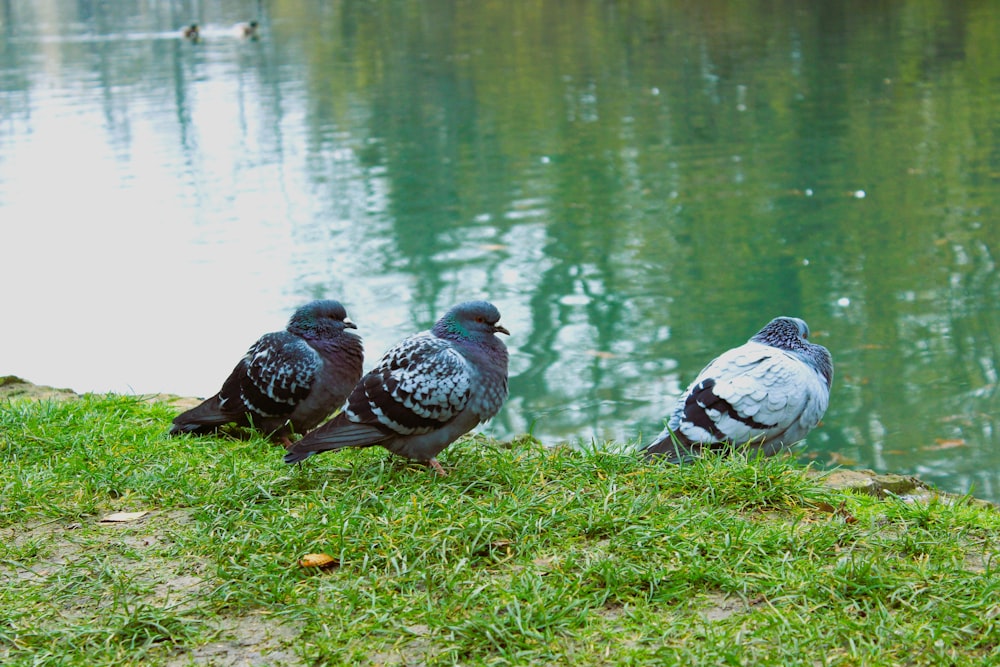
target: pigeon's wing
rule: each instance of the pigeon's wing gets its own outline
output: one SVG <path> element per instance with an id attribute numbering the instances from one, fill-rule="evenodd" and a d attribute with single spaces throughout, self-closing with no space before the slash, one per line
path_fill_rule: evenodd
<path id="1" fill-rule="evenodd" d="M 265 418 L 289 416 L 298 404 L 309 395 L 323 362 L 319 354 L 302 339 L 287 332 L 276 332 L 262 336 L 250 349 L 223 387 L 220 395 L 224 403 L 241 405 L 248 411 Z"/>
<path id="2" fill-rule="evenodd" d="M 813 395 L 819 382 L 817 376 L 795 356 L 780 350 L 752 342 L 721 355 L 703 370 L 687 392 L 672 421 L 689 440 L 703 443 L 722 442 L 740 444 L 759 437 L 769 441 L 780 437 L 801 420 L 806 412 L 810 414 L 806 421 L 816 413 L 822 400 L 817 401 Z"/>
<path id="3" fill-rule="evenodd" d="M 823 346 L 807 343 L 808 326 L 798 318 L 781 317 L 773 320 L 748 342 L 721 355 L 705 367 L 679 400 L 664 430 L 644 450 L 647 457 L 661 456 L 678 463 L 696 456 L 705 448 L 748 443 L 765 455 L 769 455 L 804 438 L 819 422 L 828 407 L 833 371 L 831 355 Z"/>
<path id="4" fill-rule="evenodd" d="M 352 422 L 378 426 L 400 435 L 410 435 L 430 432 L 447 424 L 467 407 L 472 389 L 472 372 L 466 359 L 447 341 L 428 334 L 421 334 L 408 338 L 388 352 L 376 367 L 364 377 L 351 394 L 345 411 Z"/>
<path id="5" fill-rule="evenodd" d="M 398 436 L 423 435 L 445 428 L 466 409 L 470 397 L 472 375 L 467 361 L 449 342 L 429 335 L 420 334 L 405 340 L 388 352 L 374 369 L 364 376 L 348 398 L 347 407 L 332 420 L 311 431 L 290 447 L 284 459 L 286 463 L 296 463 L 315 453 L 350 447 L 366 447 L 385 443 Z"/>

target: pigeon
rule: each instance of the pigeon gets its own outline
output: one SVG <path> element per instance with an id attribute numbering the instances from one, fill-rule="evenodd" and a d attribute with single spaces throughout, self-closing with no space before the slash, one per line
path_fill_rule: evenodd
<path id="1" fill-rule="evenodd" d="M 169 432 L 171 436 L 184 433 L 207 434 L 229 423 L 258 430 L 289 447 L 291 432 L 304 433 L 316 426 L 342 405 L 362 374 L 363 348 L 361 338 L 348 330 L 358 328 L 349 318 L 343 305 L 335 300 L 316 300 L 298 308 L 290 318 L 286 330 L 264 334 L 253 344 L 228 377 L 219 392 L 196 407 L 177 416 Z"/>
<path id="2" fill-rule="evenodd" d="M 661 457 L 673 463 L 688 461 L 699 455 L 704 448 L 722 450 L 746 444 L 749 451 L 758 450 L 765 455 L 771 455 L 801 440 L 817 425 L 827 409 L 833 374 L 832 357 L 825 347 L 807 341 L 810 329 L 804 320 L 792 317 L 777 317 L 742 345 L 723 353 L 704 368 L 679 399 L 665 429 L 643 450 L 647 458 Z"/>
<path id="3" fill-rule="evenodd" d="M 441 475 L 447 474 L 435 457 L 458 438 L 497 414 L 508 396 L 508 351 L 496 333 L 510 334 L 499 322 L 500 314 L 495 306 L 485 301 L 468 301 L 452 307 L 430 330 L 408 337 L 385 353 L 375 368 L 364 376 L 348 397 L 347 406 L 335 417 L 294 444 L 283 459 L 287 464 L 294 464 L 316 453 L 350 447 L 367 447 L 378 445 L 399 456 L 425 463 Z"/>

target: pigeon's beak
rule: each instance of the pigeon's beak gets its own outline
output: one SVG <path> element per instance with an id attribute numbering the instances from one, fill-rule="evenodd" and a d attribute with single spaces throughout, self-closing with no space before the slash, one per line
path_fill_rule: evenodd
<path id="1" fill-rule="evenodd" d="M 349 318 L 345 318 L 343 321 L 345 327 L 347 328 L 356 329 L 358 328 L 356 324 L 351 320 Z"/>
<path id="2" fill-rule="evenodd" d="M 498 324 L 494 325 L 494 332 L 497 333 L 502 333 L 509 336 L 510 334 L 508 330 L 503 326 L 501 325 Z"/>

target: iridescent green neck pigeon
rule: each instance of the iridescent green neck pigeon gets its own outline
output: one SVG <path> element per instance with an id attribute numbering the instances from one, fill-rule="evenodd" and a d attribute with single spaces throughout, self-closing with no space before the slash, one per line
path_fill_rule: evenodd
<path id="1" fill-rule="evenodd" d="M 440 474 L 446 474 L 435 457 L 446 447 L 473 428 L 497 414 L 508 396 L 508 351 L 496 333 L 510 334 L 499 322 L 500 314 L 494 305 L 484 301 L 470 301 L 453 306 L 431 329 L 405 339 L 387 352 L 374 369 L 364 376 L 350 395 L 345 409 L 334 418 L 292 445 L 284 459 L 289 464 L 298 462 L 316 453 L 350 447 L 380 446 L 399 456 L 428 464 Z"/>
<path id="2" fill-rule="evenodd" d="M 343 305 L 335 300 L 317 300 L 298 308 L 289 320 L 286 330 L 265 334 L 253 344 L 228 377 L 219 392 L 196 407 L 177 416 L 169 432 L 172 436 L 183 433 L 205 434 L 231 423 L 241 427 L 252 427 L 289 446 L 291 433 L 305 434 L 341 407 L 362 374 L 363 346 L 360 337 L 347 330 L 358 328 L 349 318 Z"/>

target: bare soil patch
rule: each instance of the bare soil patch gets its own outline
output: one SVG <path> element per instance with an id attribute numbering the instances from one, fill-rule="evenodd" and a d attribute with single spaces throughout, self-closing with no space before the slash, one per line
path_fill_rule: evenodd
<path id="1" fill-rule="evenodd" d="M 69 388 L 59 388 L 35 384 L 22 378 L 12 375 L 0 376 L 0 401 L 7 399 L 52 400 L 71 400 L 80 398 L 80 394 Z M 175 407 L 179 410 L 186 410 L 199 404 L 203 399 L 192 397 L 186 397 L 169 394 L 157 393 L 159 394 L 144 395 L 143 398 L 151 402 L 165 402 Z"/>

